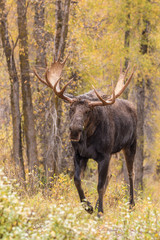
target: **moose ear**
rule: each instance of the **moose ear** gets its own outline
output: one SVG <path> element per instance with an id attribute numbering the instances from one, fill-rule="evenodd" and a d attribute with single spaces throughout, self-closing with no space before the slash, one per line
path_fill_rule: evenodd
<path id="1" fill-rule="evenodd" d="M 94 133 L 99 123 L 99 119 L 98 121 L 96 120 L 95 122 L 92 118 L 91 124 L 90 122 L 89 127 L 88 125 L 86 129 L 87 133 L 87 137 L 91 137 Z"/>
<path id="2" fill-rule="evenodd" d="M 87 137 L 91 137 L 94 133 L 96 129 L 96 126 L 91 124 L 91 125 L 88 126 L 87 131 Z"/>

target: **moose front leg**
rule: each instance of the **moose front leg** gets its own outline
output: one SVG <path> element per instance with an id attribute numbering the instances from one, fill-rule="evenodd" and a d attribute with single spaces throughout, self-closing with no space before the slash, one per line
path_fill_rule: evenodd
<path id="1" fill-rule="evenodd" d="M 97 189 L 99 197 L 98 198 L 95 208 L 98 209 L 98 217 L 100 217 L 100 216 L 103 212 L 103 197 L 108 184 L 108 173 L 110 158 L 110 156 L 108 156 L 102 160 L 98 162 L 98 184 Z"/>
<path id="2" fill-rule="evenodd" d="M 80 200 L 83 204 L 84 209 L 89 213 L 92 214 L 93 212 L 93 207 L 92 207 L 90 202 L 86 200 L 83 189 L 82 190 L 81 181 L 81 175 L 85 169 L 87 164 L 88 160 L 87 158 L 81 158 L 77 156 L 76 155 L 74 161 L 75 169 L 74 178 L 74 182 L 78 192 Z"/>

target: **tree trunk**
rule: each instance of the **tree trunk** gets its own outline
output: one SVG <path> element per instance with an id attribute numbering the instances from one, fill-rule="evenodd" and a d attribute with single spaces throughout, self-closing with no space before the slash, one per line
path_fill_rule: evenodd
<path id="1" fill-rule="evenodd" d="M 61 171 L 63 165 L 64 165 L 62 157 L 61 142 L 61 129 L 62 107 L 62 102 L 55 96 L 53 96 L 53 104 L 52 109 L 50 114 L 52 118 L 51 132 L 49 138 L 47 155 L 46 162 L 46 175 L 50 182 L 52 181 L 53 173 L 57 173 L 57 172 Z M 68 30 L 69 11 L 70 5 L 70 0 L 65 0 L 65 1 L 64 5 L 62 0 L 56 0 L 56 10 L 55 14 L 56 22 L 56 30 L 54 40 L 54 56 L 56 60 L 59 56 L 62 58 L 64 57 L 64 53 L 66 42 Z"/>
<path id="2" fill-rule="evenodd" d="M 55 53 L 57 53 L 55 56 L 56 60 L 58 56 L 64 57 L 64 54 L 66 43 L 68 31 L 69 14 L 70 6 L 70 0 L 65 0 L 64 7 L 62 10 L 62 0 L 61 3 L 57 0 L 56 17 L 56 32 L 55 37 L 56 43 L 55 47 L 58 47 L 55 49 Z M 64 160 L 63 158 L 62 160 L 62 152 L 57 153 L 57 149 L 59 149 L 61 142 L 61 137 L 62 133 L 61 128 L 62 108 L 62 104 L 61 100 L 56 97 L 55 100 L 55 106 L 57 114 L 57 128 L 58 132 L 56 144 L 57 146 L 54 151 L 58 161 L 58 167 L 60 171 L 64 166 L 65 165 Z M 59 158 L 60 156 L 61 158 L 61 159 Z"/>
<path id="3" fill-rule="evenodd" d="M 126 52 L 125 60 L 124 65 L 124 72 L 127 68 L 129 63 L 129 54 L 130 38 L 130 10 L 131 6 L 130 5 L 130 1 L 126 0 L 126 11 L 128 12 L 126 20 L 125 32 L 124 41 L 124 48 Z M 129 187 L 129 183 L 128 172 L 125 160 L 123 157 L 123 166 L 122 166 L 123 168 L 124 180 L 128 187 Z M 125 91 L 125 93 L 123 95 L 125 99 L 128 99 L 129 90 L 128 87 Z"/>
<path id="4" fill-rule="evenodd" d="M 69 16 L 70 4 L 71 0 L 65 0 L 64 8 L 63 13 L 63 18 L 61 30 L 61 33 L 58 46 L 58 55 L 62 54 L 61 55 L 63 59 L 64 53 L 66 42 L 68 31 L 68 26 Z"/>
<path id="5" fill-rule="evenodd" d="M 138 190 L 143 190 L 143 171 L 144 151 L 144 124 L 145 98 L 145 80 L 143 77 L 139 76 L 139 78 L 137 81 L 136 87 L 137 101 L 137 120 L 138 118 L 137 126 L 137 137 L 138 135 L 137 147 L 135 163 L 135 189 Z M 142 33 L 141 43 L 140 50 L 141 54 L 143 55 L 147 54 L 148 50 L 148 39 L 149 27 L 149 23 L 148 21 L 144 21 L 145 25 L 145 28 Z"/>
<path id="6" fill-rule="evenodd" d="M 37 121 L 36 122 L 37 133 L 40 145 L 40 150 L 41 150 L 39 154 L 44 166 L 45 171 L 46 173 L 46 161 L 47 145 L 48 141 L 47 137 L 48 135 L 50 122 L 48 116 L 47 119 L 49 108 L 49 101 L 44 101 L 44 96 L 47 96 L 49 93 L 48 88 L 42 89 L 42 84 L 38 81 L 36 81 L 36 91 L 38 91 L 38 101 L 35 103 L 39 106 L 36 106 L 39 111 L 36 116 Z M 40 74 L 43 74 L 46 66 L 46 43 L 45 39 L 46 33 L 44 29 L 45 25 L 45 2 L 44 0 L 40 0 L 35 2 L 35 8 L 34 6 L 35 11 L 34 22 L 34 38 L 36 42 L 36 68 Z"/>
<path id="7" fill-rule="evenodd" d="M 44 68 L 46 64 L 46 50 L 45 33 L 45 29 L 44 31 L 45 23 L 45 1 L 43 0 L 38 0 L 40 1 L 36 1 L 35 6 L 34 27 L 34 36 L 36 43 L 36 67 Z"/>
<path id="8" fill-rule="evenodd" d="M 160 175 L 160 159 L 157 159 L 156 168 L 156 172 L 159 177 Z"/>
<path id="9" fill-rule="evenodd" d="M 57 60 L 59 45 L 59 44 L 61 36 L 62 25 L 63 17 L 63 13 L 62 0 L 56 0 L 56 5 L 55 16 L 56 30 L 54 38 L 54 54 Z"/>
<path id="10" fill-rule="evenodd" d="M 125 65 L 125 69 L 127 68 L 129 61 L 129 53 L 130 39 L 130 11 L 131 7 L 130 5 L 130 1 L 127 0 L 126 3 L 126 8 L 127 12 L 129 12 L 127 15 L 126 24 L 125 36 L 124 41 L 124 46 L 126 50 Z"/>
<path id="11" fill-rule="evenodd" d="M 137 137 L 138 135 L 137 143 L 137 147 L 135 161 L 135 187 L 136 191 L 141 190 L 143 190 L 143 169 L 144 151 L 144 109 L 145 93 L 144 80 L 138 80 L 136 86 L 137 107 L 137 120 L 138 118 L 137 125 Z"/>
<path id="12" fill-rule="evenodd" d="M 8 32 L 7 15 L 5 12 L 5 2 L 4 0 L 0 0 L 0 5 L 1 13 L 0 11 L 1 27 L 1 35 L 2 43 L 6 59 L 11 86 L 11 110 L 12 116 L 13 136 L 13 156 L 15 164 L 16 170 L 16 175 L 22 184 L 24 185 L 25 177 L 24 163 L 23 159 L 22 148 L 21 124 L 21 119 L 19 103 L 19 84 L 17 72 L 15 63 L 14 54 L 14 49 L 11 48 L 9 36 Z"/>
<path id="13" fill-rule="evenodd" d="M 19 49 L 20 69 L 21 73 L 22 89 L 23 109 L 24 119 L 24 129 L 26 140 L 27 154 L 29 170 L 30 175 L 36 171 L 38 165 L 37 154 L 36 136 L 34 124 L 34 117 L 33 112 L 32 99 L 30 83 L 30 69 L 29 64 L 28 47 L 28 43 L 27 22 L 26 13 L 27 9 L 26 4 L 26 0 L 20 0 L 22 1 L 17 0 L 17 6 L 18 22 L 19 44 Z"/>

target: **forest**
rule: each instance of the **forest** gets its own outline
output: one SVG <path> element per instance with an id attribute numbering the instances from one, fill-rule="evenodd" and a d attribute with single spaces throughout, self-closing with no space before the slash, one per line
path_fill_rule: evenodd
<path id="1" fill-rule="evenodd" d="M 159 193 L 160 181 L 160 74 L 160 0 L 154 0 L 78 0 L 0 0 L 0 143 L 0 239 L 8 240 L 31 239 L 37 240 L 64 239 L 77 239 L 81 240 L 96 239 L 160 239 L 160 197 Z M 132 102 L 136 109 L 137 115 L 137 145 L 134 166 L 134 185 L 135 205 L 131 211 L 129 207 L 129 182 L 126 164 L 122 152 L 112 155 L 109 171 L 110 175 L 109 183 L 104 199 L 104 214 L 99 218 L 95 209 L 93 214 L 88 214 L 80 201 L 74 182 L 74 170 L 73 149 L 71 144 L 69 128 L 70 121 L 69 114 L 70 105 L 56 96 L 53 90 L 41 82 L 36 76 L 45 79 L 47 69 L 58 57 L 62 62 L 67 58 L 61 77 L 60 87 L 64 86 L 68 81 L 73 80 L 66 90 L 67 94 L 76 96 L 90 91 L 94 87 L 106 94 L 112 95 L 112 83 L 116 86 L 121 67 L 125 71 L 129 65 L 129 75 L 134 67 L 134 75 L 126 90 L 120 98 L 127 99 Z M 85 194 L 91 203 L 96 203 L 98 174 L 97 163 L 90 158 L 82 182 Z"/>

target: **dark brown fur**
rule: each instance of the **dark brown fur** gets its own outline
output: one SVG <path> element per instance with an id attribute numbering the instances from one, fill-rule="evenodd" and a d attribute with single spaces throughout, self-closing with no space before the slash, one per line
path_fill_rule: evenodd
<path id="1" fill-rule="evenodd" d="M 80 175 L 85 168 L 88 160 L 90 158 L 94 159 L 98 164 L 98 184 L 97 188 L 99 196 L 95 207 L 98 209 L 98 213 L 103 212 L 103 198 L 108 182 L 107 177 L 110 159 L 112 154 L 120 151 L 123 149 L 125 156 L 129 176 L 130 190 L 130 205 L 134 205 L 133 188 L 133 165 L 136 148 L 136 112 L 132 104 L 128 100 L 117 99 L 114 104 L 106 106 L 98 106 L 93 108 L 88 105 L 88 100 L 96 100 L 96 98 L 92 91 L 78 97 L 76 101 L 71 104 L 70 113 L 70 117 L 71 121 L 70 125 L 71 139 L 75 154 L 74 159 L 75 170 L 74 181 L 80 197 L 80 201 L 85 203 L 85 209 L 92 214 L 93 208 L 90 203 L 86 199 L 82 188 Z"/>

